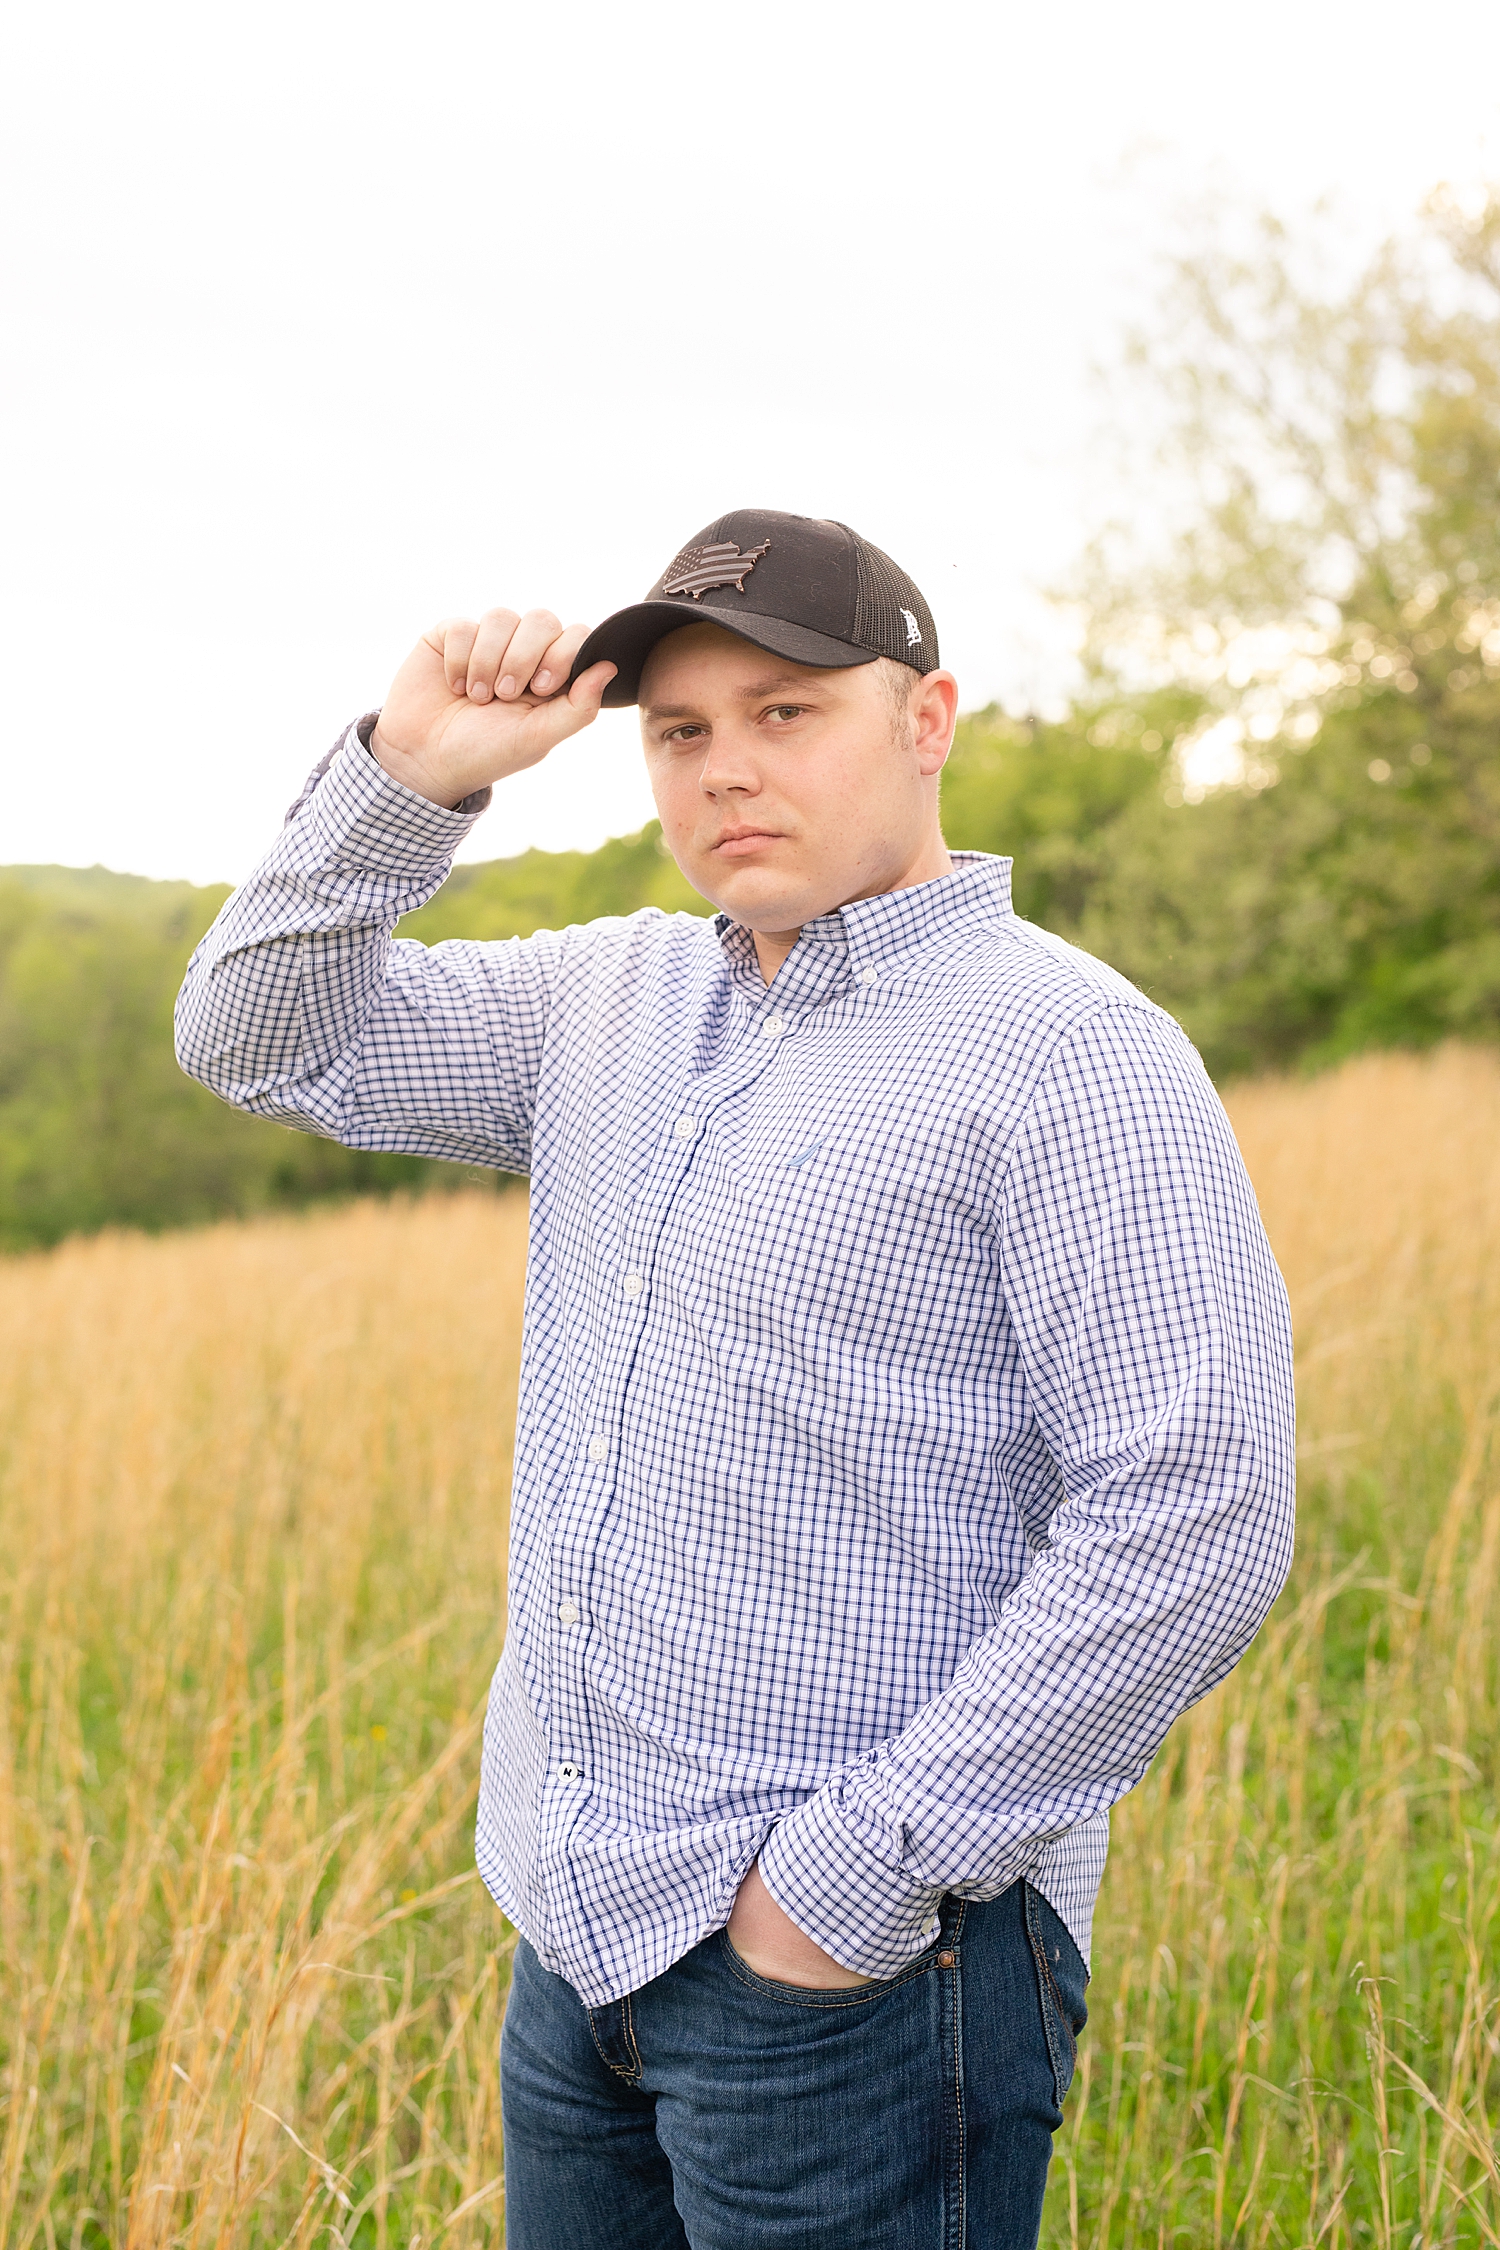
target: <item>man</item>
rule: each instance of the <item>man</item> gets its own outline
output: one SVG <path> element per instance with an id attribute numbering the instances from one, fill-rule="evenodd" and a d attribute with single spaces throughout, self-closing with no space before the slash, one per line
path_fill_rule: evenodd
<path id="1" fill-rule="evenodd" d="M 502 2056 L 512 2250 L 1011 2249 L 1035 2243 L 1052 2133 L 1072 2074 L 1109 1805 L 1137 1782 L 1173 1719 L 1237 1661 L 1284 1579 L 1292 1532 L 1292 1393 L 1285 1299 L 1223 1111 L 1179 1028 L 1116 974 L 1011 913 L 1007 861 L 945 848 L 937 796 L 958 702 L 924 598 L 890 559 L 842 525 L 749 509 L 699 533 L 646 596 L 592 632 L 506 609 L 434 629 L 317 771 L 262 869 L 228 903 L 190 966 L 178 1013 L 184 1065 L 237 1105 L 347 1142 L 530 1172 L 532 1208 L 506 1638 L 489 1707 L 477 1842 L 484 1879 L 520 1932 Z M 648 912 L 503 944 L 393 942 L 393 923 L 432 894 L 492 789 L 615 704 L 635 702 L 666 844 L 718 919 Z"/>

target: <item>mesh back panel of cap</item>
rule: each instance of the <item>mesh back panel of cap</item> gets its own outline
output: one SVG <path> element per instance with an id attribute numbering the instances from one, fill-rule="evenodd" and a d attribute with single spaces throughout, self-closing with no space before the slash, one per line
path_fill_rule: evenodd
<path id="1" fill-rule="evenodd" d="M 852 639 L 860 646 L 876 648 L 925 672 L 938 668 L 940 661 L 935 626 L 929 608 L 913 581 L 882 551 L 856 534 L 854 538 L 858 569 L 858 590 Z M 921 632 L 920 643 L 910 644 L 902 610 L 911 611 Z"/>

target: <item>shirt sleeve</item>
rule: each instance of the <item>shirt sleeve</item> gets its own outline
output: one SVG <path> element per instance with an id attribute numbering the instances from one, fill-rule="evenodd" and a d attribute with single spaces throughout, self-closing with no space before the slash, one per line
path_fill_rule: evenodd
<path id="1" fill-rule="evenodd" d="M 1191 1046 L 1171 1022 L 1137 1005 L 1103 1007 L 1070 1036 L 1048 1070 L 1005 1167 L 996 1216 L 1007 1300 L 1038 1430 L 1057 1469 L 1060 1497 L 1028 1574 L 1004 1605 L 997 1626 L 969 1649 L 949 1685 L 891 1739 L 839 1773 L 773 1829 L 759 1861 L 767 1886 L 796 1924 L 843 1965 L 874 1977 L 892 1974 L 927 1943 L 932 1914 L 944 1892 L 994 1898 L 1030 1867 L 1044 1843 L 1110 1805 L 1138 1782 L 1175 1717 L 1220 1681 L 1242 1655 L 1281 1587 L 1291 1559 L 1295 1470 L 1291 1340 L 1286 1297 L 1227 1118 Z"/>
<path id="2" fill-rule="evenodd" d="M 176 1007 L 176 1050 L 183 1069 L 238 1108 L 360 1148 L 397 1151 L 518 1171 L 528 1170 L 535 1091 L 565 937 L 552 931 L 501 943 L 447 942 L 431 947 L 392 938 L 398 917 L 424 904 L 446 876 L 456 849 L 490 798 L 484 791 L 449 812 L 389 777 L 365 746 L 360 723 L 350 729 L 314 772 L 269 855 L 225 905 L 190 961 Z"/>

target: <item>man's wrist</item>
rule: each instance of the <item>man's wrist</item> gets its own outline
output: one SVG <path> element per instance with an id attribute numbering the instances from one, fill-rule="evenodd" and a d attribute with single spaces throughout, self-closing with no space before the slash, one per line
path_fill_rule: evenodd
<path id="1" fill-rule="evenodd" d="M 385 772 L 404 787 L 449 811 L 456 811 L 468 800 L 465 793 L 454 795 L 429 775 L 421 761 L 398 750 L 381 734 L 377 720 L 371 729 L 366 746 Z"/>
<path id="2" fill-rule="evenodd" d="M 446 875 L 455 851 L 491 798 L 486 789 L 452 810 L 410 790 L 388 773 L 369 748 L 377 713 L 369 712 L 346 729 L 338 744 L 318 766 L 287 813 L 287 823 L 303 830 L 303 848 L 332 863 L 358 867 L 368 873 L 422 881 L 433 875 L 432 889 Z"/>
<path id="3" fill-rule="evenodd" d="M 455 813 L 470 820 L 488 808 L 493 790 L 487 785 L 453 802 L 450 797 L 436 795 L 428 787 L 420 785 L 400 768 L 400 756 L 381 738 L 392 762 L 378 753 L 375 744 L 380 713 L 375 711 L 365 714 L 356 724 L 357 739 L 369 756 L 371 762 L 399 787 L 418 797 L 438 811 Z"/>
<path id="4" fill-rule="evenodd" d="M 757 1864 L 767 1891 L 804 1936 L 849 1968 L 877 1978 L 896 1974 L 926 1943 L 941 1903 L 942 1889 L 916 1879 L 903 1867 L 901 1840 L 863 1806 L 847 1802 L 837 1780 L 776 1822 L 763 1844 Z"/>
<path id="5" fill-rule="evenodd" d="M 796 1985 L 827 1988 L 859 1985 L 872 1981 L 861 1972 L 847 1970 L 841 1962 L 801 1931 L 770 1893 L 753 1862 L 741 1884 L 729 1917 L 728 1932 L 732 1944 L 746 1964 L 759 1974 Z"/>

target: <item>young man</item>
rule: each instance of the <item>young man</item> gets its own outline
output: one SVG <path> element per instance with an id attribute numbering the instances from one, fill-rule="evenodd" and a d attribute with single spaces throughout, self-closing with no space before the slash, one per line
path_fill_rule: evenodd
<path id="1" fill-rule="evenodd" d="M 1035 2243 L 1051 2139 L 1073 2068 L 1109 1805 L 1137 1782 L 1173 1719 L 1235 1664 L 1283 1582 L 1292 1537 L 1292 1390 L 1285 1298 L 1224 1113 L 1181 1031 L 1114 972 L 1013 916 L 1006 861 L 945 848 L 937 795 L 958 701 L 925 601 L 891 560 L 841 525 L 751 509 L 720 518 L 678 555 L 645 599 L 591 632 L 508 610 L 434 629 L 316 772 L 263 867 L 227 904 L 190 966 L 178 1013 L 184 1066 L 241 1107 L 347 1142 L 530 1172 L 532 1209 L 506 1641 L 490 1699 L 477 1842 L 484 1879 L 521 1932 L 503 2046 L 509 2242 L 515 2250 L 1020 2250 Z M 506 944 L 393 942 L 393 923 L 432 894 L 496 785 L 616 704 L 636 702 L 666 843 L 717 919 L 646 912 Z"/>

